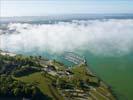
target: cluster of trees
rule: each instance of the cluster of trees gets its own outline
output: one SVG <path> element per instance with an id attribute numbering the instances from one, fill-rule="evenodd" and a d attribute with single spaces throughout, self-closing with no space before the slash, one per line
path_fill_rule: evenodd
<path id="1" fill-rule="evenodd" d="M 41 59 L 41 57 L 34 57 L 30 56 L 28 57 L 20 55 L 18 55 L 14 57 L 12 57 L 8 55 L 2 56 L 4 55 L 0 55 L 0 99 L 3 98 L 18 98 L 20 100 L 23 98 L 29 98 L 31 100 L 51 100 L 51 97 L 48 96 L 42 93 L 38 87 L 33 83 L 24 83 L 13 78 L 12 75 L 17 76 L 21 76 L 33 73 L 34 72 L 41 71 L 39 70 L 41 66 L 39 63 L 39 59 Z"/>
<path id="2" fill-rule="evenodd" d="M 15 77 L 19 77 L 31 74 L 32 73 L 40 71 L 38 67 L 38 69 L 31 66 L 23 66 L 22 68 L 18 69 L 15 70 L 13 74 Z"/>
<path id="3" fill-rule="evenodd" d="M 19 55 L 18 55 L 14 57 L 8 56 L 9 55 L 4 56 L 0 55 L 0 74 L 10 74 L 14 72 L 19 69 L 20 70 L 22 66 L 26 66 L 31 67 L 29 66 L 41 67 L 41 66 L 38 61 L 39 59 L 39 57 L 31 57 L 33 56 L 27 57 Z"/>
<path id="4" fill-rule="evenodd" d="M 50 99 L 47 95 L 43 95 L 37 87 L 33 84 L 27 84 L 20 81 L 14 80 L 11 76 L 7 75 L 9 76 L 5 75 L 0 75 L 0 97 L 9 97 L 7 98 L 12 97 L 24 98 L 22 97 L 33 99 L 37 100 L 35 99 L 45 98 L 49 98 L 48 100 Z"/>
<path id="5" fill-rule="evenodd" d="M 56 84 L 57 84 L 59 88 L 66 89 L 74 89 L 75 86 L 74 85 L 71 81 L 68 81 L 68 79 L 64 77 L 65 78 L 58 78 L 57 82 L 56 80 Z"/>

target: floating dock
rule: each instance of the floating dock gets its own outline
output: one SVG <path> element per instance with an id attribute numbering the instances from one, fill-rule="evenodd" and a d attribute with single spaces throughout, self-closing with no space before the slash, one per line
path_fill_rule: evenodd
<path id="1" fill-rule="evenodd" d="M 65 52 L 63 55 L 64 59 L 65 59 L 75 64 L 86 63 L 86 61 L 84 57 L 79 56 L 79 55 L 72 52 Z"/>

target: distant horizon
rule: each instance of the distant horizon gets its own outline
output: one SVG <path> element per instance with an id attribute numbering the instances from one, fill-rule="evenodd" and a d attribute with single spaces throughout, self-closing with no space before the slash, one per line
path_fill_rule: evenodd
<path id="1" fill-rule="evenodd" d="M 77 13 L 81 14 L 88 13 L 93 14 L 91 13 L 98 14 L 109 14 L 116 13 L 114 14 L 123 13 L 129 13 L 133 12 L 133 1 L 129 0 L 110 0 L 112 1 L 104 0 L 69 0 L 37 0 L 39 1 L 31 0 L 0 0 L 0 16 L 2 17 L 6 17 L 23 16 L 44 16 L 60 14 L 77 14 Z"/>
<path id="2" fill-rule="evenodd" d="M 49 17 L 60 16 L 65 16 L 78 15 L 76 16 L 81 15 L 111 15 L 109 16 L 113 15 L 111 16 L 120 15 L 125 15 L 123 16 L 133 15 L 133 13 L 70 13 L 66 14 L 53 14 L 43 15 L 39 16 L 41 15 L 35 15 L 31 16 L 27 15 L 28 16 L 24 15 L 26 16 L 0 16 L 0 18 L 8 18 L 21 17 L 46 17 L 51 16 Z"/>

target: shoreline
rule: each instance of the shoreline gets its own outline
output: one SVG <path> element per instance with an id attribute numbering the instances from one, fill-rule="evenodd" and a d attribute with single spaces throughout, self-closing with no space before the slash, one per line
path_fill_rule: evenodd
<path id="1" fill-rule="evenodd" d="M 113 91 L 113 88 L 111 87 L 112 86 L 105 82 L 104 80 L 102 80 L 99 76 L 97 76 L 97 74 L 95 72 L 91 70 L 91 68 L 89 68 L 88 64 L 87 64 L 87 62 L 83 64 L 86 64 L 87 67 L 86 68 L 87 68 L 87 71 L 96 77 L 97 79 L 100 80 L 100 84 L 102 84 L 106 88 L 107 88 L 109 91 L 114 97 L 115 99 L 118 100 L 118 98 L 116 94 L 115 91 Z M 7 51 L 0 50 L 0 54 L 4 56 L 8 55 L 12 57 L 15 57 L 15 56 L 20 55 L 15 53 L 9 52 Z M 77 64 L 77 65 L 80 65 L 80 64 Z M 72 67 L 72 68 L 74 68 Z M 50 59 L 49 59 L 50 60 Z M 82 63 L 81 63 L 82 64 Z M 75 64 L 76 65 L 76 64 Z"/>
<path id="2" fill-rule="evenodd" d="M 90 72 L 91 70 L 91 73 L 95 75 L 101 82 L 103 82 L 104 85 L 107 86 L 107 87 L 111 93 L 116 99 L 116 100 L 120 100 L 119 99 L 116 92 L 114 91 L 111 85 L 106 82 L 100 77 L 95 73 L 96 72 L 92 70 L 88 65 L 87 63 L 87 68 Z"/>

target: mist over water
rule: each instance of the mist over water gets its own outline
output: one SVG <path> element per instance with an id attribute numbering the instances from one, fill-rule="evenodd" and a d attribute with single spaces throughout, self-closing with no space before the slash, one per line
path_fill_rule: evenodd
<path id="1" fill-rule="evenodd" d="M 30 52 L 33 50 L 38 50 L 38 52 L 51 51 L 49 52 L 57 53 L 61 53 L 65 51 L 86 50 L 96 55 L 113 56 L 119 56 L 128 54 L 132 52 L 133 50 L 133 19 L 110 19 L 106 20 L 92 20 L 84 21 L 86 20 L 77 21 L 79 20 L 74 20 L 71 22 L 59 22 L 52 24 L 38 24 L 18 23 L 10 23 L 5 26 L 4 31 L 2 27 L 0 30 L 1 46 L 0 48 L 4 50 L 15 51 L 19 51 Z"/>

